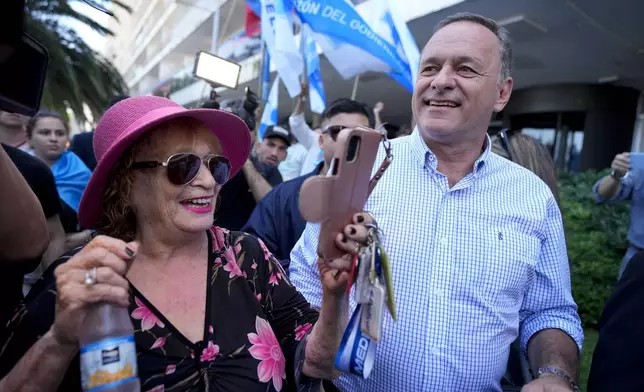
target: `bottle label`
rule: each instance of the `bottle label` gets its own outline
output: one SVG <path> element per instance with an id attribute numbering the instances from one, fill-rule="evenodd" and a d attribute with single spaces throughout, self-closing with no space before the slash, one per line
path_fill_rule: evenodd
<path id="1" fill-rule="evenodd" d="M 94 392 L 113 387 L 137 379 L 137 363 L 135 342 L 133 336 L 125 336 L 123 337 L 105 339 L 95 343 L 83 346 L 80 351 L 81 379 L 83 391 L 88 392 Z"/>

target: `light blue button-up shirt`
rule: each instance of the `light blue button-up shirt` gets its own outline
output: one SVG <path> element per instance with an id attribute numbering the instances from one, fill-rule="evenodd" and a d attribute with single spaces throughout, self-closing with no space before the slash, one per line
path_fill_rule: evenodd
<path id="1" fill-rule="evenodd" d="M 383 341 L 378 345 L 374 370 L 367 381 L 348 374 L 335 382 L 344 391 L 500 391 L 500 381 L 506 370 L 510 344 L 520 335 L 523 350 L 534 334 L 544 329 L 555 328 L 563 330 L 573 338 L 581 349 L 583 334 L 575 303 L 571 295 L 570 274 L 560 210 L 549 188 L 533 173 L 491 152 L 489 146 L 477 161 L 472 172 L 450 189 L 446 177 L 437 171 L 437 160 L 417 131 L 409 136 L 393 140 L 394 160 L 366 203 L 365 210 L 372 212 L 384 234 L 383 245 L 390 256 L 399 321 L 395 323 L 388 314 L 384 323 Z M 321 306 L 322 289 L 316 263 L 319 224 L 309 224 L 292 252 L 290 271 L 292 282 L 313 306 Z M 382 162 L 384 151 L 380 150 L 374 170 Z M 350 304 L 351 311 L 356 308 L 352 293 Z"/>
<path id="2" fill-rule="evenodd" d="M 631 200 L 630 207 L 630 226 L 628 234 L 628 239 L 630 243 L 641 249 L 644 249 L 644 170 L 635 169 L 630 171 L 627 176 L 620 181 L 620 187 L 614 196 L 610 199 L 606 200 L 601 197 L 598 192 L 598 187 L 601 180 L 596 183 L 593 188 L 593 192 L 597 202 L 615 203 L 627 200 Z"/>

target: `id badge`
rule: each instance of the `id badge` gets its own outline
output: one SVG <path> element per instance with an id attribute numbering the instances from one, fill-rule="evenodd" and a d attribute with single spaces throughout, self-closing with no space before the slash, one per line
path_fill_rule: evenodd
<path id="1" fill-rule="evenodd" d="M 361 329 L 362 333 L 370 338 L 377 343 L 381 340 L 384 315 L 385 300 L 386 292 L 384 287 L 377 278 L 374 284 L 369 286 L 369 299 L 367 303 L 363 305 L 363 309 L 361 321 Z"/>

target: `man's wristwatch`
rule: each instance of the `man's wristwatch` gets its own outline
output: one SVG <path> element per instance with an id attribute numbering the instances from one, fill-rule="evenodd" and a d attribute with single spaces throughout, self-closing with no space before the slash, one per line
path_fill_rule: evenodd
<path id="1" fill-rule="evenodd" d="M 628 171 L 625 175 L 621 176 L 617 176 L 616 171 L 613 169 L 611 169 L 610 176 L 619 181 L 627 177 L 628 173 Z"/>
<path id="2" fill-rule="evenodd" d="M 581 392 L 581 390 L 577 383 L 567 374 L 559 369 L 555 368 L 547 367 L 549 368 L 539 368 L 537 372 L 537 377 L 546 374 L 553 374 L 561 377 L 568 382 L 570 386 L 574 392 Z"/>

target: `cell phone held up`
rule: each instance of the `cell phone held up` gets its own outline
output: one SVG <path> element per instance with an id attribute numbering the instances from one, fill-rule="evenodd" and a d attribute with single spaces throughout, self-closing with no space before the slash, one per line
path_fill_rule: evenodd
<path id="1" fill-rule="evenodd" d="M 344 252 L 338 249 L 335 244 L 335 240 L 338 234 L 343 232 L 344 227 L 350 223 L 353 215 L 363 210 L 369 191 L 369 184 L 382 135 L 376 130 L 365 127 L 359 127 L 350 129 L 344 129 L 338 135 L 329 172 L 307 179 L 302 186 L 300 193 L 299 206 L 302 217 L 309 222 L 321 223 L 321 228 L 318 246 L 318 256 L 325 260 L 331 260 L 342 256 Z"/>

